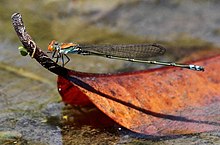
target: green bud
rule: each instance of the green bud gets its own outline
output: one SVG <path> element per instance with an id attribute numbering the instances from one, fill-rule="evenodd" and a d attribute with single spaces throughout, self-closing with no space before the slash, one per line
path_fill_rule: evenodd
<path id="1" fill-rule="evenodd" d="M 24 56 L 26 56 L 28 53 L 26 49 L 22 46 L 21 46 L 17 48 L 19 49 L 17 50 L 19 50 L 21 55 Z"/>

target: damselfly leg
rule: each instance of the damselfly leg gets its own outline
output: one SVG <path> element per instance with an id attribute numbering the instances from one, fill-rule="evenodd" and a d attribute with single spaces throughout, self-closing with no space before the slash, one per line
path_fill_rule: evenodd
<path id="1" fill-rule="evenodd" d="M 46 53 L 52 53 L 51 59 L 52 57 L 52 59 L 56 58 L 56 62 L 57 64 L 60 57 L 60 55 L 58 51 L 56 50 L 52 51 L 54 52 L 50 52 L 50 51 Z"/>
<path id="2" fill-rule="evenodd" d="M 54 62 L 58 63 L 59 61 L 60 60 L 61 60 L 61 65 L 64 66 L 70 61 L 70 59 L 66 54 L 58 53 L 57 52 L 56 57 L 55 55 L 51 57 L 53 58 L 56 58 L 56 61 Z M 65 62 L 65 57 L 67 59 Z M 61 58 L 62 59 L 60 59 L 60 58 Z"/>
<path id="3" fill-rule="evenodd" d="M 70 58 L 65 54 L 61 54 L 62 56 L 62 66 L 65 66 L 70 60 Z M 67 59 L 66 63 L 64 57 L 64 55 Z"/>
<path id="4" fill-rule="evenodd" d="M 62 66 L 66 65 L 70 60 L 70 58 L 65 54 L 60 53 L 56 50 L 52 51 L 54 52 L 50 52 L 50 51 L 46 53 L 52 53 L 51 59 L 52 57 L 52 59 L 56 58 L 56 61 L 54 62 L 58 63 L 61 58 L 61 62 Z M 65 57 L 67 59 L 65 63 Z"/>

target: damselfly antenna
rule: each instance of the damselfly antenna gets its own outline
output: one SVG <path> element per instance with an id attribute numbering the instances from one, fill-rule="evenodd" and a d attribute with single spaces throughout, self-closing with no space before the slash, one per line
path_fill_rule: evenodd
<path id="1" fill-rule="evenodd" d="M 57 43 L 57 42 L 53 40 L 48 46 L 48 50 L 53 53 L 51 58 L 56 58 L 56 63 L 58 62 L 59 58 L 61 58 L 62 64 L 63 66 L 69 62 L 70 60 L 67 54 L 72 53 L 72 54 L 89 55 L 96 55 L 105 57 L 113 59 L 125 60 L 128 61 L 144 63 L 161 65 L 178 67 L 185 68 L 198 71 L 204 71 L 204 68 L 201 66 L 199 66 L 191 64 L 182 64 L 171 62 L 165 62 L 146 60 L 150 57 L 158 56 L 163 55 L 166 51 L 166 49 L 160 45 L 156 44 L 136 44 L 116 45 L 83 45 L 72 43 Z M 67 59 L 66 63 L 65 61 L 64 63 L 64 55 Z"/>

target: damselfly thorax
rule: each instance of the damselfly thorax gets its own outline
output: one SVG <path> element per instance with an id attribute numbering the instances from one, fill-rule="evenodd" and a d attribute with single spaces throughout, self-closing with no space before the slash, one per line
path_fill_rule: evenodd
<path id="1" fill-rule="evenodd" d="M 59 60 L 61 57 L 62 62 L 62 66 L 63 66 L 69 62 L 70 60 L 68 56 L 66 54 L 70 52 L 74 52 L 74 51 L 78 52 L 78 44 L 72 43 L 58 43 L 58 42 L 54 40 L 50 42 L 48 46 L 48 48 L 49 52 L 53 53 L 52 56 L 52 58 L 56 58 L 56 62 L 57 64 Z M 64 60 L 64 55 L 67 59 L 67 60 L 65 63 Z"/>

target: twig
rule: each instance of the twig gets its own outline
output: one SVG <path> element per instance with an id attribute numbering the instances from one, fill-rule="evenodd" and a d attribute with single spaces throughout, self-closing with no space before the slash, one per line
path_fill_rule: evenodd
<path id="1" fill-rule="evenodd" d="M 63 67 L 62 67 L 57 64 L 44 53 L 37 45 L 31 37 L 27 32 L 24 25 L 21 14 L 17 13 L 14 13 L 11 18 L 12 18 L 12 22 L 15 30 L 20 40 L 24 47 L 29 53 L 31 57 L 36 59 L 42 66 L 54 73 L 61 76 L 65 77 L 68 75 L 68 71 L 71 71 L 67 69 Z"/>

